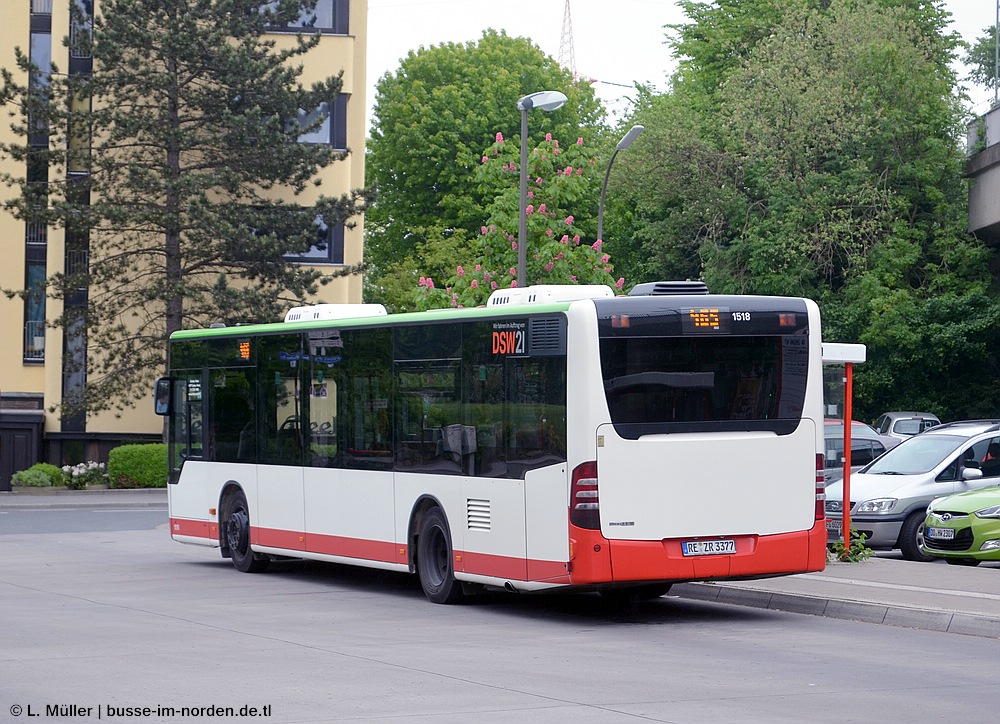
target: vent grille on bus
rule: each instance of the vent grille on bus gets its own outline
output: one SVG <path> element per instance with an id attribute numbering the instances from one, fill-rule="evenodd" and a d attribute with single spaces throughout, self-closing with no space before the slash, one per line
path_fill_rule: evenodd
<path id="1" fill-rule="evenodd" d="M 477 499 L 467 499 L 467 526 L 469 530 L 491 531 L 491 506 L 489 500 Z"/>
<path id="2" fill-rule="evenodd" d="M 661 281 L 638 284 L 629 292 L 628 296 L 654 296 L 677 295 L 708 295 L 709 291 L 705 283 L 698 281 Z"/>
<path id="3" fill-rule="evenodd" d="M 557 355 L 565 353 L 566 340 L 565 335 L 565 319 L 561 317 L 550 317 L 546 318 L 529 319 L 529 354 L 534 356 Z"/>

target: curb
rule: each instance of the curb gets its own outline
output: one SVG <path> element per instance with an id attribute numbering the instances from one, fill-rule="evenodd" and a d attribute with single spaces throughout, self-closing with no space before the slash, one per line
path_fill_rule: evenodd
<path id="1" fill-rule="evenodd" d="M 681 598 L 781 611 L 926 630 L 1000 639 L 1000 617 L 986 617 L 951 611 L 863 602 L 799 594 L 743 589 L 720 583 L 680 583 L 671 588 L 671 594 Z"/>
<path id="2" fill-rule="evenodd" d="M 0 510 L 18 509 L 23 510 L 90 508 L 130 509 L 134 508 L 167 509 L 166 489 L 97 489 L 80 491 L 64 489 L 43 489 L 8 491 L 0 492 Z"/>

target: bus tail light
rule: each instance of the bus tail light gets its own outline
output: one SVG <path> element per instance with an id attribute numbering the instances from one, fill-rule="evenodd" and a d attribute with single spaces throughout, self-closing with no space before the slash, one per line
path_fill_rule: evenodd
<path id="1" fill-rule="evenodd" d="M 816 502 L 815 505 L 815 520 L 819 521 L 825 519 L 825 502 L 826 498 L 825 489 L 825 456 L 821 453 L 817 453 L 816 458 L 816 468 L 815 491 Z"/>
<path id="2" fill-rule="evenodd" d="M 573 471 L 572 476 L 570 507 L 570 522 L 575 526 L 586 529 L 596 530 L 600 529 L 600 511 L 596 460 L 578 465 Z"/>

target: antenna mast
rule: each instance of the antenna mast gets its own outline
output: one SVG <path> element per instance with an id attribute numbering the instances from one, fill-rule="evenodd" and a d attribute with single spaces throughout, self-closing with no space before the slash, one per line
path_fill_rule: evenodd
<path id="1" fill-rule="evenodd" d="M 577 79 L 577 71 L 576 67 L 570 4 L 570 0 L 566 0 L 565 5 L 558 61 L 563 68 L 569 70 L 574 80 Z"/>

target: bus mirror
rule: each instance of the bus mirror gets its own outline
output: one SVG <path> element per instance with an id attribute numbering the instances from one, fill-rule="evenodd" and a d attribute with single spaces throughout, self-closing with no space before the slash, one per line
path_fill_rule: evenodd
<path id="1" fill-rule="evenodd" d="M 158 378 L 155 384 L 155 405 L 154 410 L 155 414 L 162 416 L 170 415 L 171 409 L 171 378 Z"/>

